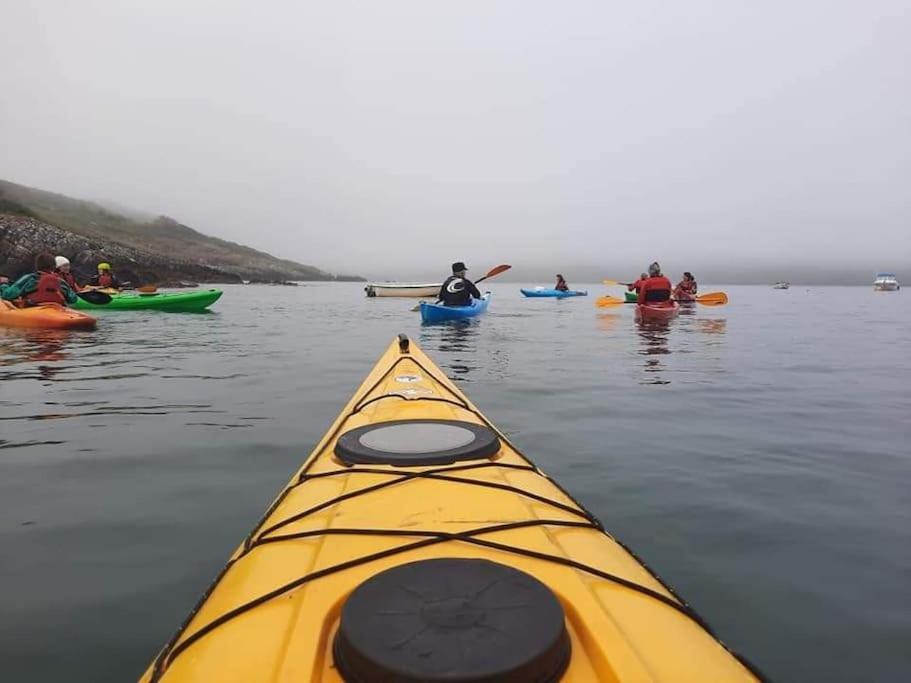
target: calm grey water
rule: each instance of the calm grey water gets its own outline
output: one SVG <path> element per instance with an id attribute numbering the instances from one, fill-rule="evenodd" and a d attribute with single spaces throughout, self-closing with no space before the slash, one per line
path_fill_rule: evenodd
<path id="1" fill-rule="evenodd" d="M 416 340 L 495 422 L 683 594 L 723 637 L 778 681 L 907 681 L 911 664 L 911 300 L 906 292 L 879 295 L 866 288 L 794 288 L 726 287 L 732 302 L 724 308 L 698 308 L 662 328 L 640 328 L 629 307 L 596 310 L 592 298 L 559 301 L 522 299 L 517 284 L 496 282 L 489 314 L 467 325 L 422 327 L 408 300 L 365 299 L 357 284 L 323 284 L 297 287 L 229 287 L 211 315 L 106 312 L 94 333 L 25 333 L 0 330 L 0 656 L 4 681 L 129 681 L 137 677 L 341 408 L 395 334 L 403 331 Z"/>

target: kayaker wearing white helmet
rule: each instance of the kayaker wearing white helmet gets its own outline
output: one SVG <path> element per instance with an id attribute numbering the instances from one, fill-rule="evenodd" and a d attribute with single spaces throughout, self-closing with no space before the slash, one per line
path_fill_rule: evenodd
<path id="1" fill-rule="evenodd" d="M 654 261 L 649 267 L 648 271 L 649 277 L 643 282 L 639 291 L 638 304 L 667 301 L 671 298 L 672 285 L 669 279 L 662 274 L 660 265 Z"/>
<path id="2" fill-rule="evenodd" d="M 452 275 L 442 284 L 438 297 L 445 306 L 466 306 L 471 304 L 472 298 L 481 299 L 481 293 L 474 284 L 466 278 L 467 266 L 462 262 L 454 262 L 452 266 Z"/>
<path id="3" fill-rule="evenodd" d="M 74 276 L 71 272 L 70 261 L 64 256 L 59 255 L 55 257 L 55 269 L 59 277 L 74 291 L 78 291 L 79 288 Z"/>

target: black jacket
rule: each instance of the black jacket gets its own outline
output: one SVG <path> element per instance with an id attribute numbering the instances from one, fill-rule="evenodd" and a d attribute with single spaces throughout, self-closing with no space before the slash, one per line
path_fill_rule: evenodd
<path id="1" fill-rule="evenodd" d="M 468 279 L 453 275 L 446 280 L 441 287 L 438 297 L 446 306 L 462 306 L 469 305 L 472 298 L 478 299 L 481 298 L 481 294 L 475 285 Z"/>

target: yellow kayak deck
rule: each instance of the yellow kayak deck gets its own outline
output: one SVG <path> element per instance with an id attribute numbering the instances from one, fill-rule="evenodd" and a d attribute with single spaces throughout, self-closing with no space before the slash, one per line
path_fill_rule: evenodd
<path id="1" fill-rule="evenodd" d="M 572 653 L 561 681 L 756 681 L 762 677 L 715 638 L 696 614 L 621 544 L 604 531 L 597 520 L 517 450 L 414 343 L 401 336 L 387 350 L 329 430 L 231 559 L 185 622 L 143 675 L 141 681 L 332 682 L 343 681 L 332 653 L 345 601 L 358 586 L 385 570 L 416 561 L 443 558 L 485 559 L 524 572 L 550 588 L 563 610 Z M 371 462 L 350 462 L 338 438 L 374 424 L 418 424 L 413 421 L 469 423 L 497 435 L 492 454 L 447 463 L 398 466 Z M 363 443 L 379 447 L 386 437 L 363 438 Z"/>

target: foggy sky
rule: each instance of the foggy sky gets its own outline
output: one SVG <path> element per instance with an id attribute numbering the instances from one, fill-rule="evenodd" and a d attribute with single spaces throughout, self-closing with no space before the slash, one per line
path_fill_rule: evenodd
<path id="1" fill-rule="evenodd" d="M 426 277 L 465 259 L 479 272 L 501 261 L 536 272 L 597 270 L 603 263 L 635 273 L 655 258 L 675 268 L 730 270 L 772 264 L 859 265 L 899 271 L 911 263 L 911 18 L 907 0 L 840 1 L 538 2 L 463 1 L 301 2 L 1 0 L 0 16 L 0 179 L 169 215 L 202 231 L 331 270 L 375 277 Z"/>

